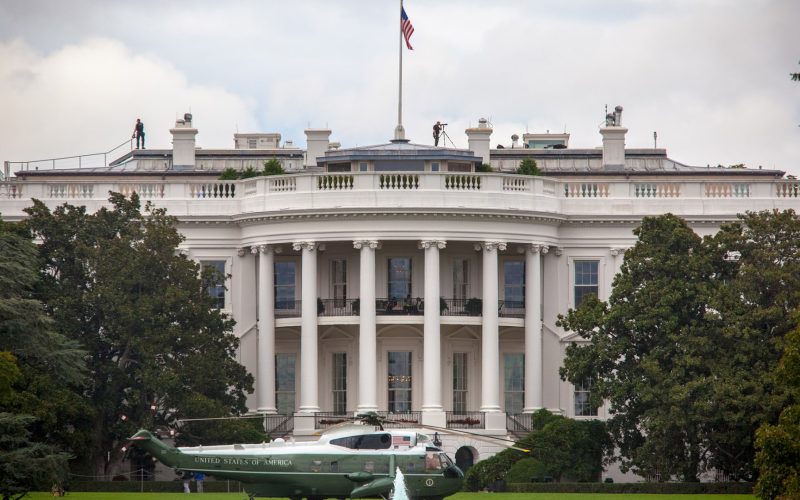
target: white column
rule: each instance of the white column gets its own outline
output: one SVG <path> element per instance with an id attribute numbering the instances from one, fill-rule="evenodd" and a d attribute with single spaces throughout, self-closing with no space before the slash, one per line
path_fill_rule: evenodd
<path id="1" fill-rule="evenodd" d="M 548 253 L 548 246 L 536 244 L 530 244 L 526 250 L 525 279 L 526 292 L 525 297 L 525 386 L 523 413 L 531 413 L 543 407 L 542 392 L 542 350 L 541 287 L 541 255 Z"/>
<path id="2" fill-rule="evenodd" d="M 612 248 L 610 250 L 611 255 L 614 257 L 614 270 L 613 274 L 618 273 L 620 269 L 624 259 L 624 254 L 627 248 L 618 247 Z"/>
<path id="3" fill-rule="evenodd" d="M 501 412 L 500 399 L 499 358 L 498 291 L 498 250 L 505 250 L 506 246 L 505 242 L 486 242 L 476 245 L 476 250 L 483 250 L 482 268 L 483 266 L 482 281 L 483 286 L 482 305 L 482 366 L 481 403 L 480 412 Z"/>
<path id="4" fill-rule="evenodd" d="M 355 248 L 360 250 L 360 272 L 359 299 L 360 309 L 359 350 L 358 393 L 357 412 L 377 411 L 377 361 L 375 293 L 375 251 L 379 246 L 379 242 L 371 240 L 362 240 L 353 242 Z"/>
<path id="5" fill-rule="evenodd" d="M 257 374 L 256 381 L 258 412 L 271 413 L 277 413 L 275 398 L 275 333 L 274 310 L 274 255 L 277 250 L 269 245 L 260 245 L 251 247 L 251 253 L 257 253 L 259 261 L 258 276 L 258 300 L 257 309 L 258 313 Z"/>
<path id="6" fill-rule="evenodd" d="M 445 241 L 430 240 L 419 242 L 419 248 L 424 250 L 425 259 L 424 270 L 424 343 L 423 370 L 423 400 L 422 411 L 443 411 L 441 383 L 441 346 L 439 301 L 440 297 L 439 276 L 440 278 L 439 253 L 446 245 Z"/>
<path id="7" fill-rule="evenodd" d="M 318 403 L 318 344 L 317 321 L 317 246 L 315 242 L 303 241 L 292 244 L 295 251 L 302 250 L 302 256 L 301 264 L 302 280 L 301 338 L 300 367 L 301 375 L 299 412 L 312 413 L 320 411 Z"/>

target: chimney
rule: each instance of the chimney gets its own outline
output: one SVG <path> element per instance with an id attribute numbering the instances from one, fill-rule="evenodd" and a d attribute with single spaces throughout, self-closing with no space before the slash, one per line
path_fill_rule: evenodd
<path id="1" fill-rule="evenodd" d="M 195 138 L 198 132 L 192 125 L 192 115 L 189 113 L 185 113 L 183 119 L 176 119 L 175 128 L 170 129 L 173 139 L 173 168 L 194 168 L 195 164 L 195 147 L 196 143 Z"/>
<path id="2" fill-rule="evenodd" d="M 331 134 L 331 129 L 306 129 L 305 132 L 307 139 L 307 145 L 305 165 L 307 167 L 317 167 L 317 158 L 323 156 L 329 148 L 329 137 Z"/>
<path id="3" fill-rule="evenodd" d="M 475 156 L 482 158 L 482 163 L 490 164 L 490 137 L 492 133 L 492 128 L 490 128 L 486 119 L 481 117 L 478 122 L 478 128 L 469 128 L 465 130 L 468 138 L 468 149 L 474 152 Z"/>
<path id="4" fill-rule="evenodd" d="M 603 138 L 603 155 L 602 164 L 604 168 L 611 167 L 624 168 L 625 164 L 625 135 L 628 130 L 621 125 L 621 117 L 623 109 L 621 106 L 616 106 L 614 112 L 606 114 L 606 119 L 605 126 L 600 128 L 600 132 Z"/>

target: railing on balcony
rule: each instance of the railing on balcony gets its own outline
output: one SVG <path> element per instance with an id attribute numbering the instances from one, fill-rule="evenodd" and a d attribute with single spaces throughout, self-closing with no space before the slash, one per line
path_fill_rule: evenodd
<path id="1" fill-rule="evenodd" d="M 318 316 L 322 317 L 345 316 L 354 316 L 359 314 L 354 309 L 358 307 L 357 299 L 352 299 L 346 298 L 344 299 L 318 299 Z"/>
<path id="2" fill-rule="evenodd" d="M 396 413 L 384 411 L 378 411 L 377 414 L 384 419 L 382 424 L 386 428 L 413 428 L 421 426 L 421 411 L 413 411 L 401 413 Z"/>
<path id="3" fill-rule="evenodd" d="M 515 414 L 509 414 L 506 415 L 506 427 L 509 432 L 517 436 L 523 436 L 529 434 L 532 430 L 532 420 L 533 414 L 521 414 L 523 413 Z"/>
<path id="4" fill-rule="evenodd" d="M 336 425 L 348 422 L 354 422 L 353 412 L 347 412 L 343 413 L 335 412 L 318 412 L 314 414 L 314 429 L 324 429 Z"/>
<path id="5" fill-rule="evenodd" d="M 264 425 L 266 434 L 270 436 L 270 438 L 274 439 L 279 437 L 283 437 L 293 432 L 294 428 L 294 418 L 292 415 L 272 414 L 264 415 Z"/>
<path id="6" fill-rule="evenodd" d="M 476 298 L 471 298 L 469 299 L 440 299 L 444 302 L 445 306 L 441 312 L 442 316 L 482 316 L 482 299 Z"/>
<path id="7" fill-rule="evenodd" d="M 414 298 L 408 297 L 400 299 L 401 298 L 376 298 L 376 315 L 422 315 L 424 311 L 424 301 L 418 297 Z"/>
<path id="8" fill-rule="evenodd" d="M 498 313 L 499 317 L 514 318 L 524 318 L 525 314 L 524 301 L 499 300 Z"/>
<path id="9" fill-rule="evenodd" d="M 485 428 L 484 412 L 460 412 L 446 411 L 446 427 L 453 429 L 481 429 Z"/>
<path id="10" fill-rule="evenodd" d="M 275 318 L 299 317 L 301 316 L 302 306 L 302 300 L 280 299 L 275 299 Z"/>

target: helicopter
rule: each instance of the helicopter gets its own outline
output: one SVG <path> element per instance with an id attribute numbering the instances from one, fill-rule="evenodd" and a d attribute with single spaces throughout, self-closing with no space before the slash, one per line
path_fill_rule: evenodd
<path id="1" fill-rule="evenodd" d="M 358 421 L 341 424 L 323 432 L 317 441 L 290 443 L 278 438 L 268 443 L 183 447 L 175 448 L 163 442 L 150 431 L 140 430 L 130 438 L 131 444 L 147 452 L 160 462 L 177 470 L 200 472 L 217 478 L 241 481 L 251 500 L 257 497 L 287 497 L 292 500 L 321 500 L 325 498 L 389 498 L 398 471 L 403 474 L 408 495 L 413 500 L 438 500 L 462 490 L 464 474 L 441 448 L 426 434 L 406 429 L 384 430 L 380 419 L 373 415 L 361 415 Z"/>

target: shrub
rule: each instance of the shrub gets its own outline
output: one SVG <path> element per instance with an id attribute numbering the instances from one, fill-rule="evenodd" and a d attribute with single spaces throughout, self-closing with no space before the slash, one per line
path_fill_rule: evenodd
<path id="1" fill-rule="evenodd" d="M 280 175 L 285 173 L 285 171 L 281 165 L 281 163 L 275 158 L 269 160 L 264 163 L 264 167 L 262 175 L 268 176 L 273 175 Z"/>
<path id="2" fill-rule="evenodd" d="M 252 166 L 249 166 L 242 170 L 239 177 L 240 179 L 244 179 L 256 177 L 260 175 Z"/>
<path id="3" fill-rule="evenodd" d="M 551 477 L 545 465 L 540 461 L 534 458 L 524 458 L 512 465 L 506 476 L 506 481 L 509 483 L 544 482 L 547 478 Z"/>
<path id="4" fill-rule="evenodd" d="M 542 174 L 541 170 L 539 169 L 535 160 L 531 159 L 524 159 L 516 171 L 517 174 L 526 175 L 537 176 Z"/>
<path id="5" fill-rule="evenodd" d="M 476 166 L 475 171 L 478 172 L 492 172 L 494 171 L 490 164 L 483 163 L 481 164 Z"/>
<path id="6" fill-rule="evenodd" d="M 235 168 L 228 167 L 221 172 L 218 178 L 220 180 L 235 180 L 239 179 L 239 173 Z"/>

